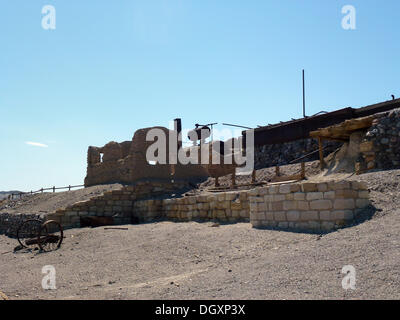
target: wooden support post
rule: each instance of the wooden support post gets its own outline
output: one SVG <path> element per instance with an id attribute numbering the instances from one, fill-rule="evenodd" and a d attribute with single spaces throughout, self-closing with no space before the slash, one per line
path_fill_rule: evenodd
<path id="1" fill-rule="evenodd" d="M 320 137 L 318 137 L 319 153 L 320 162 L 320 166 L 321 170 L 324 169 L 325 166 L 323 154 L 323 139 Z"/>
<path id="2" fill-rule="evenodd" d="M 219 177 L 216 177 L 215 180 L 215 187 L 219 187 L 220 186 L 219 182 L 218 178 L 219 180 Z"/>
<path id="3" fill-rule="evenodd" d="M 277 177 L 280 176 L 280 170 L 279 166 L 276 166 L 275 169 L 275 173 Z"/>
<path id="4" fill-rule="evenodd" d="M 257 170 L 253 169 L 252 174 L 252 183 L 255 183 L 256 181 L 256 171 Z"/>
<path id="5" fill-rule="evenodd" d="M 235 186 L 236 186 L 236 172 L 235 170 L 232 174 L 232 187 Z"/>
<path id="6" fill-rule="evenodd" d="M 301 179 L 304 179 L 305 177 L 305 163 L 303 162 L 301 162 Z"/>

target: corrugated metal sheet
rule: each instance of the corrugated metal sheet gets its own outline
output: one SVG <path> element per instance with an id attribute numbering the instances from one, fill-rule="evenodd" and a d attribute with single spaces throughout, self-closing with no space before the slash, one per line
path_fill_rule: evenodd
<path id="1" fill-rule="evenodd" d="M 396 99 L 360 108 L 353 108 L 349 107 L 326 113 L 304 118 L 289 121 L 267 126 L 256 128 L 254 130 L 254 140 L 255 146 L 259 146 L 269 144 L 278 144 L 302 139 L 309 138 L 309 132 L 333 125 L 338 124 L 346 120 L 371 115 L 377 113 L 391 110 L 396 108 L 400 108 L 400 99 Z M 243 131 L 243 136 L 245 137 L 247 131 Z"/>

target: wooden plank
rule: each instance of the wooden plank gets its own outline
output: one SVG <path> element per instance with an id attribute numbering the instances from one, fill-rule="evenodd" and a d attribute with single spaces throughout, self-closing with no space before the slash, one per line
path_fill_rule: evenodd
<path id="1" fill-rule="evenodd" d="M 281 176 L 272 178 L 271 181 L 276 182 L 293 181 L 297 181 L 302 180 L 302 176 L 301 173 L 298 174 L 286 176 Z"/>

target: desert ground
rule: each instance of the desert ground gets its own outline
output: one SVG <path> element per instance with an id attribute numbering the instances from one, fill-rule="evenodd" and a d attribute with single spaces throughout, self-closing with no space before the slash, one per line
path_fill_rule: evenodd
<path id="1" fill-rule="evenodd" d="M 400 169 L 368 173 L 348 178 L 366 181 L 369 186 L 375 212 L 366 212 L 365 220 L 353 226 L 330 233 L 321 235 L 258 229 L 253 228 L 247 223 L 213 225 L 213 223 L 176 223 L 163 221 L 145 224 L 124 226 L 129 230 L 107 229 L 103 227 L 66 230 L 64 242 L 60 249 L 46 253 L 20 251 L 16 253 L 11 252 L 17 244 L 16 239 L 0 235 L 0 291 L 10 299 L 400 299 Z M 56 268 L 56 290 L 42 290 L 42 268 L 47 264 Z M 356 271 L 356 289 L 342 289 L 342 279 L 346 276 L 340 272 L 345 265 L 353 265 Z"/>

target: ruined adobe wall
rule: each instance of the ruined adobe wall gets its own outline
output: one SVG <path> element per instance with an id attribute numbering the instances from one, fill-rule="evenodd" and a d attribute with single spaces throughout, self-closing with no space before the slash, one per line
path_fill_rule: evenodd
<path id="1" fill-rule="evenodd" d="M 198 181 L 206 179 L 208 176 L 206 169 L 199 165 L 190 164 L 186 165 L 177 164 L 173 167 L 168 164 L 159 164 L 153 165 L 149 163 L 152 159 L 146 159 L 146 152 L 149 146 L 153 145 L 155 141 L 146 141 L 146 136 L 149 130 L 156 129 L 161 130 L 166 135 L 166 154 L 169 155 L 169 135 L 171 131 L 163 127 L 153 127 L 141 129 L 136 131 L 132 140 L 121 143 L 111 142 L 102 147 L 89 147 L 87 159 L 87 175 L 85 179 L 85 186 L 113 183 L 121 183 L 128 184 L 142 180 L 153 179 L 168 181 L 175 180 L 183 180 Z"/>
<path id="2" fill-rule="evenodd" d="M 393 111 L 377 114 L 372 126 L 368 130 L 360 146 L 360 151 L 361 153 L 357 163 L 357 171 L 361 172 L 372 169 L 387 169 L 400 168 L 400 109 L 391 110 Z"/>
<path id="3" fill-rule="evenodd" d="M 318 149 L 318 140 L 310 138 L 308 139 L 301 140 L 280 144 L 274 144 L 255 147 L 255 168 L 257 169 L 266 168 L 278 165 L 287 165 L 292 161 L 301 157 Z M 340 147 L 343 144 L 339 142 L 324 141 L 323 144 L 325 148 L 324 155 L 326 156 Z M 319 156 L 318 151 L 305 159 L 297 162 L 318 160 Z"/>
<path id="4" fill-rule="evenodd" d="M 328 232 L 343 227 L 352 223 L 363 210 L 370 205 L 369 192 L 365 183 L 354 181 L 347 181 L 333 182 L 313 183 L 300 183 L 279 185 L 254 189 L 249 192 L 250 210 L 250 214 L 251 222 L 254 227 L 263 227 L 276 229 L 302 231 L 321 232 Z"/>

